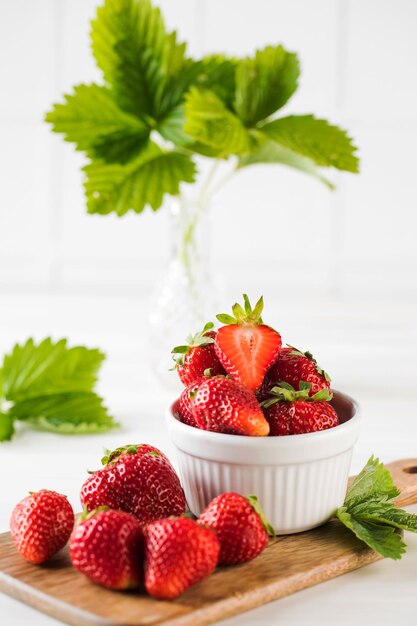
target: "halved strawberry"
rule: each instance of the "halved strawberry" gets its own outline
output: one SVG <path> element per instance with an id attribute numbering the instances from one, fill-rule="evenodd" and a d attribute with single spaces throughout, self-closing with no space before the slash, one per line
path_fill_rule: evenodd
<path id="1" fill-rule="evenodd" d="M 261 385 L 267 371 L 279 355 L 282 343 L 280 334 L 269 326 L 263 324 L 261 316 L 263 308 L 263 300 L 262 296 L 252 310 L 247 294 L 244 294 L 244 310 L 237 302 L 232 308 L 234 317 L 226 314 L 217 315 L 217 319 L 226 325 L 218 330 L 215 340 L 215 351 L 224 368 L 233 378 L 254 391 Z"/>

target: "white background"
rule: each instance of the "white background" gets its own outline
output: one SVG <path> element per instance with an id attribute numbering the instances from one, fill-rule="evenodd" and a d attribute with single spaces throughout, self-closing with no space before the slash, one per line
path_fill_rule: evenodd
<path id="1" fill-rule="evenodd" d="M 243 55 L 267 44 L 280 42 L 299 53 L 302 65 L 301 87 L 283 113 L 314 113 L 348 128 L 360 147 L 362 174 L 334 176 L 339 188 L 333 194 L 316 181 L 284 169 L 264 165 L 242 173 L 219 194 L 213 207 L 213 265 L 225 283 L 224 310 L 245 290 L 252 294 L 265 293 L 267 320 L 281 330 L 286 341 L 313 350 L 336 384 L 361 402 L 365 424 L 353 457 L 352 472 L 358 471 L 373 451 L 385 461 L 417 455 L 416 357 L 417 349 L 417 244 L 416 156 L 417 134 L 417 2 L 408 0 L 166 0 L 160 3 L 171 26 L 190 42 L 191 52 L 197 55 L 218 50 Z M 45 111 L 76 83 L 98 78 L 89 51 L 88 24 L 97 3 L 90 0 L 0 0 L 0 354 L 31 335 L 40 338 L 50 334 L 104 349 L 108 355 L 99 386 L 111 410 L 124 425 L 124 431 L 99 437 L 70 438 L 20 431 L 11 443 L 0 445 L 0 472 L 1 479 L 0 530 L 6 530 L 12 506 L 29 490 L 47 486 L 65 492 L 78 509 L 78 490 L 87 469 L 96 467 L 103 446 L 115 446 L 128 441 L 148 441 L 171 453 L 161 417 L 170 398 L 153 377 L 147 361 L 145 308 L 150 288 L 165 266 L 168 255 L 169 225 L 167 210 L 119 217 L 86 216 L 80 169 L 83 159 L 41 122 Z M 367 623 L 392 624 L 393 617 L 411 619 L 417 611 L 417 541 L 411 537 L 409 555 L 399 563 L 385 562 L 229 621 L 234 624 L 333 624 L 336 616 L 339 626 Z M 49 624 L 53 621 L 1 596 L 0 625 Z"/>

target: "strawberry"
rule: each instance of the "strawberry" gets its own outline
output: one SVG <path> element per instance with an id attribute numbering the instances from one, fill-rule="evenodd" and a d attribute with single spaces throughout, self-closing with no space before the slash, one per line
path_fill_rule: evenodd
<path id="1" fill-rule="evenodd" d="M 220 548 L 218 539 L 215 533 L 210 529 L 200 526 L 193 520 L 184 517 L 173 519 L 162 519 L 148 525 L 145 531 L 145 586 L 148 593 L 156 598 L 167 599 L 175 598 L 183 592 L 190 586 L 200 581 L 212 573 L 216 566 Z"/>
<path id="2" fill-rule="evenodd" d="M 285 382 L 281 382 L 271 390 L 269 399 L 261 403 L 264 409 L 265 416 L 270 426 L 270 435 L 288 435 L 308 433 L 323 430 L 337 426 L 339 422 L 337 414 L 333 407 L 328 403 L 332 395 L 327 388 L 323 389 L 310 397 L 310 384 L 303 381 L 299 385 L 299 391 L 295 390 L 291 385 Z"/>
<path id="3" fill-rule="evenodd" d="M 228 565 L 245 562 L 254 558 L 262 552 L 268 543 L 268 535 L 275 535 L 274 530 L 266 520 L 256 497 L 252 496 L 245 497 L 236 493 L 231 492 L 221 494 L 212 500 L 199 517 L 197 522 L 216 531 L 220 544 L 219 564 Z"/>
<path id="4" fill-rule="evenodd" d="M 295 348 L 289 346 L 282 350 L 278 358 L 268 371 L 265 383 L 270 389 L 277 383 L 281 381 L 287 382 L 297 390 L 299 387 L 299 382 L 304 381 L 310 383 L 310 396 L 311 396 L 323 389 L 330 389 L 330 384 L 331 380 L 327 373 L 319 367 L 312 354 L 308 351 L 304 353 Z"/>
<path id="5" fill-rule="evenodd" d="M 81 503 L 89 511 L 104 506 L 132 513 L 142 523 L 173 515 L 180 515 L 185 512 L 186 504 L 184 494 L 178 477 L 165 455 L 155 448 L 147 445 L 130 445 L 118 449 L 101 459 L 105 467 L 93 473 L 85 482 L 81 490 Z"/>
<path id="6" fill-rule="evenodd" d="M 12 513 L 10 524 L 11 535 L 19 553 L 29 562 L 37 564 L 44 563 L 65 546 L 68 541 L 74 525 L 74 512 L 69 502 L 65 496 L 50 490 L 41 490 L 37 492 L 32 493 L 17 504 Z"/>
<path id="7" fill-rule="evenodd" d="M 202 429 L 217 432 L 243 435 L 260 436 L 268 435 L 269 427 L 267 422 L 253 392 L 236 381 L 220 376 L 207 379 L 201 383 L 196 391 L 191 394 L 191 407 L 197 426 Z"/>
<path id="8" fill-rule="evenodd" d="M 187 338 L 187 345 L 179 346 L 175 347 L 172 352 L 175 363 L 174 367 L 177 371 L 181 381 L 185 386 L 189 386 L 205 374 L 209 370 L 211 376 L 221 375 L 226 373 L 216 354 L 214 347 L 216 332 L 212 330 L 213 324 L 210 322 L 206 324 L 201 332 Z"/>
<path id="9" fill-rule="evenodd" d="M 254 391 L 261 385 L 267 371 L 279 355 L 282 343 L 280 334 L 270 327 L 262 323 L 263 298 L 261 297 L 253 310 L 246 294 L 244 294 L 244 309 L 237 303 L 232 307 L 234 317 L 226 314 L 221 314 L 217 316 L 218 321 L 227 324 L 218 330 L 215 340 L 215 351 L 224 368 L 233 378 Z"/>
<path id="10" fill-rule="evenodd" d="M 98 510 L 90 513 L 75 527 L 70 540 L 70 556 L 73 566 L 92 581 L 113 589 L 128 589 L 138 587 L 142 580 L 142 574 L 144 543 L 143 531 L 141 525 L 133 515 L 125 512 L 113 510 Z"/>
<path id="11" fill-rule="evenodd" d="M 191 401 L 191 397 L 197 390 L 200 383 L 208 379 L 204 377 L 195 381 L 184 389 L 180 396 L 177 407 L 177 414 L 180 421 L 191 426 L 197 427 L 196 421 L 192 412 Z"/>

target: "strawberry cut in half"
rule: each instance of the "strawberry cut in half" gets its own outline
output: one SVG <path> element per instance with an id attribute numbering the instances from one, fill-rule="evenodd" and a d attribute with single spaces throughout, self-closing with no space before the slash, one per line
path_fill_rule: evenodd
<path id="1" fill-rule="evenodd" d="M 215 340 L 215 351 L 224 368 L 233 378 L 254 391 L 262 384 L 267 371 L 277 358 L 280 352 L 282 343 L 280 334 L 272 328 L 262 323 L 263 297 L 260 298 L 252 310 L 247 294 L 244 294 L 244 310 L 237 302 L 232 308 L 234 317 L 226 314 L 217 315 L 217 319 L 226 325 L 218 330 Z"/>

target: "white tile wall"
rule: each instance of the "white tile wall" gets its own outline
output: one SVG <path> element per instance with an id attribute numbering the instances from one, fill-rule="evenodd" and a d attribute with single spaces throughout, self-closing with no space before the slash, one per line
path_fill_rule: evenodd
<path id="1" fill-rule="evenodd" d="M 301 88 L 284 112 L 315 112 L 349 128 L 360 146 L 363 163 L 361 176 L 335 176 L 340 188 L 333 194 L 303 175 L 270 166 L 257 166 L 239 175 L 218 195 L 213 210 L 213 259 L 216 270 L 234 285 L 281 288 L 288 293 L 303 291 L 343 297 L 362 296 L 416 298 L 417 284 L 413 274 L 417 268 L 417 207 L 415 179 L 417 164 L 417 2 L 411 0 L 230 0 L 163 0 L 160 4 L 170 26 L 177 28 L 195 55 L 218 50 L 243 55 L 269 43 L 280 42 L 299 53 L 302 64 Z M 35 289 L 63 290 L 146 291 L 159 275 L 168 255 L 169 224 L 167 210 L 124 218 L 88 216 L 85 211 L 80 168 L 82 157 L 45 127 L 42 114 L 74 84 L 98 79 L 89 50 L 88 30 L 98 0 L 0 0 L 0 289 L 4 291 Z"/>

